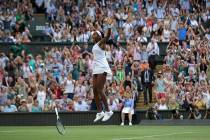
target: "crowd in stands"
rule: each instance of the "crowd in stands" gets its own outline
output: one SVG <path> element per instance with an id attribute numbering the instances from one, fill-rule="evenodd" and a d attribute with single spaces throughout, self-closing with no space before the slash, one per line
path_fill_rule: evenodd
<path id="1" fill-rule="evenodd" d="M 33 15 L 33 8 L 31 3 L 30 0 L 21 0 L 23 1 L 17 0 L 4 0 L 0 1 L 0 42 L 6 42 L 25 43 L 30 42 L 32 38 L 32 36 L 29 30 L 29 24 L 32 19 Z"/>
<path id="2" fill-rule="evenodd" d="M 203 26 L 210 18 L 209 7 L 208 1 L 190 0 L 171 0 L 170 2 L 162 0 L 89 0 L 85 1 L 79 0 L 75 1 L 71 0 L 37 0 L 32 3 L 28 0 L 24 1 L 16 0 L 9 0 L 12 2 L 1 1 L 0 12 L 0 41 L 5 42 L 14 42 L 21 43 L 30 42 L 32 37 L 28 27 L 33 19 L 33 13 L 44 13 L 48 21 L 45 28 L 45 34 L 51 37 L 52 42 L 85 42 L 85 45 L 80 45 L 66 46 L 61 49 L 55 47 L 51 48 L 46 47 L 44 51 L 44 55 L 33 55 L 23 50 L 19 56 L 14 53 L 6 54 L 1 51 L 0 58 L 0 111 L 5 112 L 31 112 L 52 111 L 55 105 L 59 110 L 66 111 L 86 111 L 95 109 L 94 98 L 92 87 L 92 63 L 93 57 L 87 43 L 91 41 L 91 31 L 98 30 L 105 33 L 107 27 L 103 21 L 105 17 L 113 17 L 112 34 L 110 41 L 107 45 L 106 55 L 113 72 L 113 77 L 107 81 L 105 91 L 107 95 L 109 105 L 112 110 L 122 110 L 124 95 L 131 94 L 129 97 L 137 101 L 140 94 L 144 94 L 144 105 L 153 104 L 152 96 L 156 96 L 156 102 L 153 106 L 154 109 L 161 110 L 172 110 L 185 109 L 189 111 L 199 109 L 210 109 L 210 88 L 209 83 L 210 79 L 209 62 L 210 57 L 209 34 L 209 29 Z M 159 42 L 168 42 L 166 53 L 163 66 L 156 72 L 156 60 L 159 55 Z M 121 43 L 125 43 L 126 47 L 122 46 Z"/>

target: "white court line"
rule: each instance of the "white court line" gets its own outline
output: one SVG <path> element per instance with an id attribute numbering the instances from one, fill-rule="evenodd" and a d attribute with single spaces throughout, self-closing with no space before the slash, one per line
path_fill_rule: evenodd
<path id="1" fill-rule="evenodd" d="M 14 133 L 19 131 L 0 131 L 0 133 Z"/>
<path id="2" fill-rule="evenodd" d="M 139 139 L 150 138 L 157 137 L 170 136 L 175 135 L 186 134 L 195 133 L 199 133 L 197 132 L 183 132 L 181 133 L 174 133 L 164 134 L 154 135 L 142 136 L 140 137 L 141 136 L 137 137 L 121 138 L 115 138 L 111 140 L 130 140 Z"/>

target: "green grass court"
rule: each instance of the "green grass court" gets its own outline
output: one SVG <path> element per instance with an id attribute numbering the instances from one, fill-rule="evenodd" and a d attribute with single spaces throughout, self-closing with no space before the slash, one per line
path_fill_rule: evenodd
<path id="1" fill-rule="evenodd" d="M 66 127 L 66 135 L 59 135 L 55 127 L 51 126 L 44 127 L 46 126 L 41 126 L 19 127 L 8 127 L 0 126 L 0 140 L 210 140 L 210 126 L 111 126 L 107 125 L 105 126 L 78 126 Z"/>

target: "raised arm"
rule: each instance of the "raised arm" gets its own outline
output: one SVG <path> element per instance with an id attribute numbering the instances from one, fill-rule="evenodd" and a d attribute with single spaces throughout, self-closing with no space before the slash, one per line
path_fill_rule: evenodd
<path id="1" fill-rule="evenodd" d="M 104 21 L 108 24 L 108 29 L 107 33 L 104 38 L 103 38 L 100 40 L 98 45 L 99 45 L 104 51 L 106 47 L 105 43 L 106 45 L 106 43 L 109 39 L 111 35 L 111 26 L 112 20 L 109 18 Z"/>

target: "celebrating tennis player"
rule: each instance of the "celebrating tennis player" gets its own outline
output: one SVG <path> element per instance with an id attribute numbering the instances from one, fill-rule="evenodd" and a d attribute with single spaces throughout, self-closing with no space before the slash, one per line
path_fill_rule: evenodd
<path id="1" fill-rule="evenodd" d="M 104 38 L 103 35 L 100 31 L 97 31 L 93 32 L 92 37 L 93 41 L 95 45 L 93 46 L 92 51 L 94 57 L 93 62 L 93 87 L 94 97 L 96 104 L 98 112 L 94 121 L 95 122 L 96 122 L 101 119 L 103 120 L 101 121 L 107 121 L 113 114 L 114 113 L 110 110 L 109 109 L 106 97 L 103 91 L 106 80 L 108 76 L 112 75 L 112 72 L 109 66 L 108 62 L 106 58 L 105 52 L 106 48 L 106 42 L 108 41 L 111 34 L 111 26 L 112 20 L 109 18 L 105 19 L 105 21 L 108 25 L 108 29 L 107 33 Z M 103 110 L 102 105 L 104 105 L 105 109 L 105 113 Z"/>

